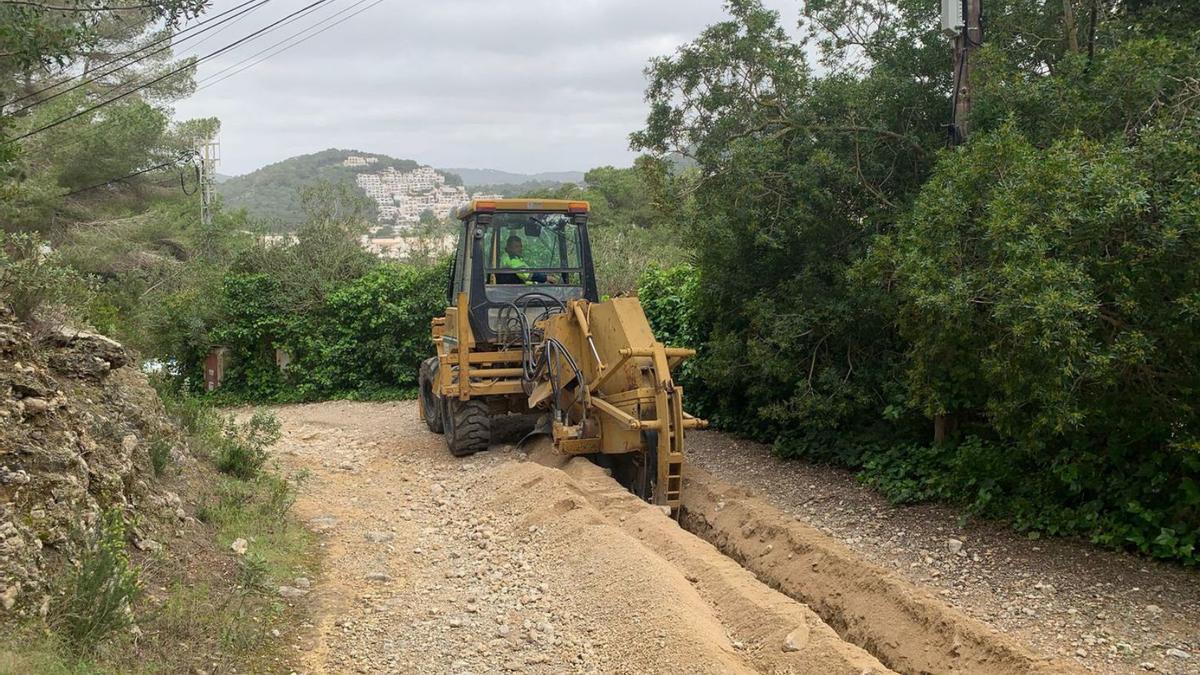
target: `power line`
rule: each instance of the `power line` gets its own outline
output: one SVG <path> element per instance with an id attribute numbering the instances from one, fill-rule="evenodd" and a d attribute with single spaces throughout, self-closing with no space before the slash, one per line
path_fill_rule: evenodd
<path id="1" fill-rule="evenodd" d="M 371 8 L 383 0 L 379 0 L 371 5 L 339 21 L 325 27 L 321 30 L 279 50 L 247 66 L 198 88 L 197 91 L 206 88 L 246 70 L 303 42 Z M 320 20 L 316 23 L 269 47 L 256 53 L 250 57 L 206 77 L 201 79 L 200 83 L 208 82 L 218 75 L 227 71 L 231 68 L 238 66 L 272 48 L 319 26 L 323 23 L 370 0 L 361 0 L 348 7 Z M 64 145 L 59 147 L 71 147 L 77 145 L 83 141 L 69 141 Z M 99 122 L 97 126 L 102 126 L 111 122 L 110 120 Z"/>
<path id="2" fill-rule="evenodd" d="M 204 21 L 193 26 L 159 39 L 149 44 L 116 57 L 97 67 L 98 73 L 68 88 L 14 110 L 11 114 L 19 113 L 95 82 L 100 79 L 125 69 L 150 57 L 173 48 L 176 43 L 171 43 L 144 54 L 129 62 L 107 71 L 102 71 L 107 67 L 177 37 L 202 26 Z M 206 22 L 222 18 L 218 23 L 208 26 L 198 32 L 183 38 L 179 44 L 258 8 L 271 0 L 249 0 L 221 14 L 208 18 Z M 52 84 L 13 100 L 8 104 L 15 104 L 85 76 L 81 74 L 62 82 Z M 255 3 L 261 3 L 231 16 L 224 16 Z"/>
<path id="3" fill-rule="evenodd" d="M 196 84 L 201 84 L 248 61 L 265 52 L 317 26 L 367 0 L 360 0 L 350 7 L 341 10 L 328 17 L 319 19 L 313 24 L 239 61 L 216 72 L 198 80 Z M 303 17 L 298 17 L 286 23 L 290 23 Z"/>
<path id="4" fill-rule="evenodd" d="M 0 5 L 24 6 L 47 11 L 89 13 L 112 12 L 116 11 L 158 8 L 159 4 L 147 4 L 117 7 L 107 6 L 97 7 L 73 6 L 49 5 L 28 0 L 0 0 Z"/>
<path id="5" fill-rule="evenodd" d="M 207 43 L 224 33 L 232 27 L 242 19 L 242 16 L 225 26 L 219 28 L 210 34 L 200 39 L 191 45 L 188 49 L 197 49 L 202 45 Z M 251 11 L 256 10 L 263 5 L 253 7 Z"/>
<path id="6" fill-rule="evenodd" d="M 114 182 L 121 181 L 158 170 L 167 167 L 174 166 L 183 161 L 192 157 L 195 152 L 188 152 L 184 153 L 172 160 L 144 169 L 137 171 L 115 178 L 111 178 L 105 181 L 72 191 L 62 196 L 68 197 L 109 185 Z"/>
<path id="7" fill-rule="evenodd" d="M 353 4 L 282 40 L 224 69 L 204 78 L 199 81 L 197 91 L 205 89 L 253 67 L 332 28 L 381 3 L 384 0 L 376 0 L 369 5 L 335 22 L 322 27 L 321 25 L 333 18 L 371 0 L 359 0 Z M 319 30 L 260 59 L 222 77 L 218 76 L 301 35 L 320 26 Z"/>
<path id="8" fill-rule="evenodd" d="M 314 0 L 316 1 L 263 28 L 217 50 L 197 59 L 192 63 L 179 67 L 136 87 L 38 128 L 3 142 L 13 143 L 55 127 L 101 108 L 197 65 L 202 62 L 220 55 L 271 30 L 284 21 L 312 8 L 329 2 L 332 0 Z"/>

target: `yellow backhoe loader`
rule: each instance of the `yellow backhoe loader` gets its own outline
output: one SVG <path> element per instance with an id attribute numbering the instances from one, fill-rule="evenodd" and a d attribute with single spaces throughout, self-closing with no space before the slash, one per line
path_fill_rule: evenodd
<path id="1" fill-rule="evenodd" d="M 671 369 L 695 352 L 689 349 L 667 347 L 656 341 L 642 307 L 635 297 L 599 301 L 587 230 L 589 203 L 581 201 L 517 199 L 473 200 L 456 211 L 461 233 L 447 289 L 447 314 L 432 321 L 432 337 L 438 354 L 422 363 L 420 371 L 420 413 L 431 431 L 444 433 L 451 453 L 462 457 L 488 448 L 493 417 L 508 413 L 544 413 L 542 429 L 551 435 L 555 452 L 564 455 L 585 455 L 611 470 L 615 478 L 643 499 L 677 512 L 680 503 L 685 430 L 703 427 L 706 422 L 683 412 L 683 390 L 672 382 Z"/>

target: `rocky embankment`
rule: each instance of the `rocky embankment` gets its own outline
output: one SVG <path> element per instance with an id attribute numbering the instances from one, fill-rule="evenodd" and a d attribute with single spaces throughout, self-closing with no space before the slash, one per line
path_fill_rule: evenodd
<path id="1" fill-rule="evenodd" d="M 173 466 L 186 467 L 194 464 L 145 375 L 133 366 L 129 352 L 118 343 L 97 333 L 61 328 L 46 330 L 36 336 L 9 313 L 0 314 L 0 620 L 48 613 L 53 599 L 53 585 L 79 551 L 105 510 L 119 507 L 132 525 L 133 545 L 145 552 L 155 552 L 187 517 L 180 496 L 156 482 L 151 452 L 167 453 Z"/>

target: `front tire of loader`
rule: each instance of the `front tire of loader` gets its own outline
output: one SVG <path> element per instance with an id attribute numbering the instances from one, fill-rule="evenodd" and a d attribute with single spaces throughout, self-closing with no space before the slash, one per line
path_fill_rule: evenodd
<path id="1" fill-rule="evenodd" d="M 445 415 L 446 437 L 451 454 L 457 457 L 464 457 L 487 449 L 490 442 L 491 430 L 491 418 L 488 403 L 482 399 L 472 399 L 465 401 L 450 398 L 446 402 Z"/>
<path id="2" fill-rule="evenodd" d="M 443 433 L 444 429 L 443 408 L 440 399 L 434 392 L 434 386 L 437 381 L 439 363 L 437 358 L 433 357 L 422 362 L 419 372 L 419 398 L 425 420 L 429 430 L 435 433 Z"/>

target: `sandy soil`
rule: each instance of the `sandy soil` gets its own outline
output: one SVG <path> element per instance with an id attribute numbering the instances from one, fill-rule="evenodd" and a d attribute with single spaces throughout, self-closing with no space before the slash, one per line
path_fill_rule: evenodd
<path id="1" fill-rule="evenodd" d="M 699 432 L 688 436 L 688 455 L 692 466 L 752 492 L 775 507 L 841 543 L 860 559 L 888 570 L 918 587 L 929 589 L 948 604 L 1014 638 L 1041 654 L 1056 656 L 1095 673 L 1141 672 L 1200 673 L 1200 573 L 1137 556 L 1099 549 L 1085 542 L 1063 539 L 1033 540 L 998 523 L 966 519 L 954 508 L 932 505 L 897 507 L 889 504 L 875 491 L 858 483 L 850 472 L 838 468 L 781 460 L 770 454 L 769 447 L 716 432 Z"/>
<path id="2" fill-rule="evenodd" d="M 891 672 L 865 650 L 844 641 L 806 606 L 770 588 L 712 546 L 686 532 L 656 508 L 632 498 L 598 468 L 579 460 L 561 470 L 530 461 L 510 445 L 521 433 L 500 434 L 490 451 L 465 460 L 451 458 L 441 437 L 426 431 L 413 403 L 377 404 L 336 402 L 278 409 L 285 433 L 275 453 L 285 471 L 307 470 L 310 474 L 295 509 L 321 537 L 324 571 L 306 588 L 280 589 L 291 603 L 307 605 L 314 621 L 295 640 L 295 672 L 534 672 L 846 673 L 852 675 Z"/>
<path id="3" fill-rule="evenodd" d="M 321 537 L 323 571 L 308 587 L 281 587 L 281 595 L 314 617 L 295 641 L 295 672 L 576 673 L 692 672 L 701 673 L 1054 673 L 1080 670 L 1194 672 L 1196 589 L 1191 573 L 1066 542 L 1032 542 L 994 526 L 962 525 L 946 511 L 889 507 L 843 472 L 778 462 L 761 448 L 713 432 L 690 435 L 684 524 L 718 546 L 714 546 L 620 488 L 604 471 L 580 458 L 564 463 L 536 444 L 528 455 L 513 447 L 528 425 L 510 420 L 499 428 L 490 451 L 462 460 L 450 456 L 441 437 L 427 431 L 413 404 L 332 403 L 278 408 L 285 435 L 274 451 L 284 470 L 310 473 L 295 510 Z M 1132 564 L 1140 577 L 1122 577 Z"/>

